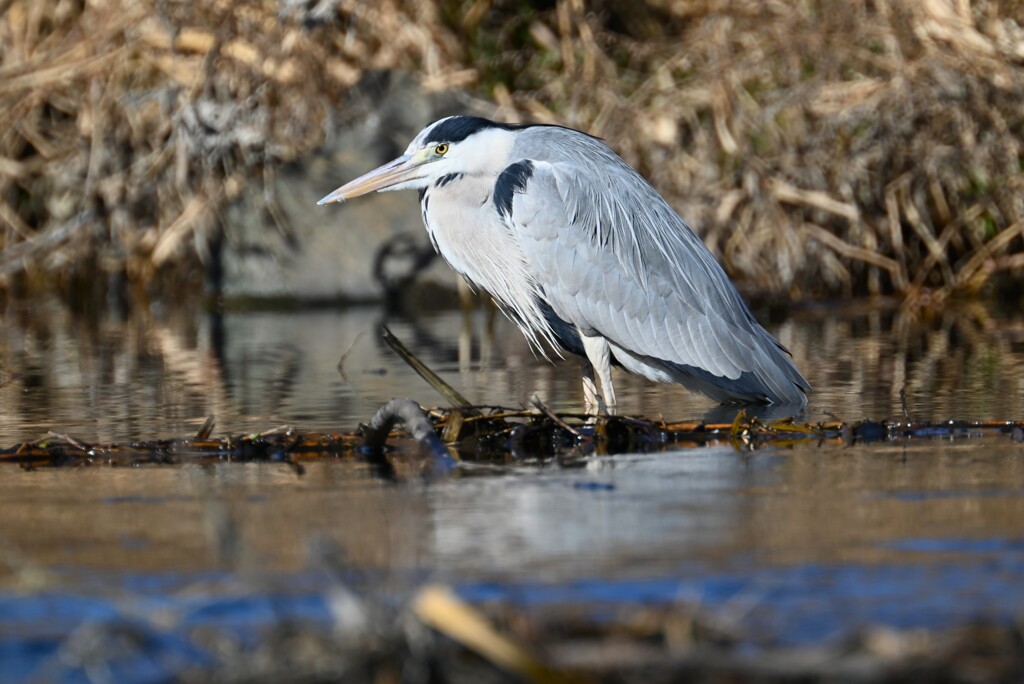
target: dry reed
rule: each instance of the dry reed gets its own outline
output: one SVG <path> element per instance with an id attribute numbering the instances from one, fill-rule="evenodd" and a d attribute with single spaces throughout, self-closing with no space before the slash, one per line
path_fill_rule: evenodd
<path id="1" fill-rule="evenodd" d="M 954 293 L 978 293 L 1003 273 L 1011 283 L 1024 272 L 1024 69 L 1024 8 L 1008 0 L 871 0 L 789 3 L 754 0 L 655 0 L 627 3 L 562 0 L 541 11 L 509 0 L 359 2 L 351 0 L 166 3 L 150 0 L 93 3 L 0 1 L 0 222 L 3 226 L 0 287 L 63 275 L 108 275 L 146 286 L 162 270 L 198 264 L 220 228 L 220 209 L 251 184 L 259 184 L 274 216 L 273 174 L 282 163 L 310 156 L 333 126 L 361 113 L 352 94 L 369 71 L 414 70 L 426 89 L 462 89 L 481 98 L 480 108 L 496 117 L 566 123 L 603 136 L 677 205 L 737 278 L 765 293 L 794 297 L 894 293 L 913 303 L 941 302 Z"/>

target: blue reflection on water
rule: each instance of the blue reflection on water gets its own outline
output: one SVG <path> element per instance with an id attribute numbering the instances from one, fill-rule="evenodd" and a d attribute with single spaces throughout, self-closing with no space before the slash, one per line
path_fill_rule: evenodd
<path id="1" fill-rule="evenodd" d="M 271 627 L 296 622 L 328 628 L 333 622 L 327 594 L 320 593 L 257 593 L 232 596 L 177 596 L 160 594 L 168 584 L 181 584 L 181 578 L 164 577 L 161 583 L 148 578 L 128 583 L 147 587 L 155 593 L 116 598 L 89 597 L 66 593 L 47 593 L 0 596 L 0 682 L 47 681 L 75 684 L 92 681 L 87 671 L 90 658 L 108 668 L 111 682 L 170 682 L 187 669 L 211 665 L 214 661 L 205 648 L 211 629 L 231 638 L 242 648 L 256 648 Z M 88 645 L 89 653 L 76 654 L 75 639 Z M 196 628 L 205 628 L 205 635 L 197 635 Z M 169 621 L 166 615 L 174 615 L 176 619 Z"/>
<path id="2" fill-rule="evenodd" d="M 933 500 L 960 499 L 980 499 L 1014 497 L 1024 497 L 1024 490 L 1016 489 L 943 489 L 941 490 L 905 490 L 889 492 L 873 496 L 872 498 L 881 499 L 888 499 L 911 502 Z"/>
<path id="3" fill-rule="evenodd" d="M 532 608 L 558 604 L 595 605 L 624 604 L 663 605 L 675 603 L 697 605 L 713 611 L 744 606 L 737 626 L 752 643 L 777 646 L 812 645 L 844 638 L 869 625 L 883 625 L 899 629 L 920 628 L 946 629 L 972 619 L 1013 620 L 1024 611 L 1024 542 L 1003 540 L 916 540 L 897 547 L 908 550 L 1000 552 L 982 562 L 969 564 L 853 565 L 805 564 L 787 567 L 766 567 L 754 571 L 638 579 L 580 580 L 562 584 L 481 582 L 458 586 L 459 595 L 472 603 L 505 602 Z"/>
<path id="4" fill-rule="evenodd" d="M 183 502 L 193 501 L 192 497 L 181 495 L 149 496 L 133 495 L 123 495 L 121 496 L 110 496 L 99 499 L 100 503 L 109 505 L 126 504 L 145 504 L 160 505 L 172 502 Z"/>
<path id="5" fill-rule="evenodd" d="M 58 633 L 66 632 L 83 622 L 97 622 L 116 619 L 119 613 L 114 603 L 104 598 L 97 598 L 60 593 L 23 594 L 0 595 L 0 634 L 8 634 L 24 629 L 43 627 L 49 632 Z"/>
<path id="6" fill-rule="evenodd" d="M 941 553 L 1002 553 L 1011 552 L 1024 553 L 1024 539 L 987 538 L 975 539 L 948 538 L 911 538 L 892 542 L 884 545 L 888 548 L 905 551 Z"/>
<path id="7" fill-rule="evenodd" d="M 466 582 L 454 586 L 461 597 L 473 603 L 503 602 L 531 611 L 569 605 L 586 607 L 597 620 L 615 606 L 695 606 L 734 619 L 747 647 L 812 645 L 838 641 L 871 624 L 898 628 L 948 628 L 976 618 L 1007 622 L 1019 617 L 1024 604 L 1024 539 L 939 539 L 917 538 L 886 544 L 886 548 L 902 551 L 967 552 L 979 555 L 952 563 L 761 566 L 749 571 L 711 571 L 706 567 L 685 567 L 673 575 L 627 579 L 581 579 L 562 583 L 520 582 Z M 229 637 L 244 648 L 257 648 L 272 628 L 295 622 L 327 630 L 333 626 L 329 590 L 335 584 L 329 575 L 314 573 L 274 578 L 263 592 L 252 589 L 209 595 L 177 590 L 213 581 L 212 586 L 233 586 L 229 574 L 209 573 L 187 577 L 171 573 L 124 575 L 119 583 L 125 593 L 117 598 L 62 592 L 0 595 L 0 681 L 9 682 L 40 680 L 74 683 L 88 681 L 85 665 L 67 654 L 77 635 L 91 630 L 96 634 L 89 648 L 106 648 L 113 681 L 145 682 L 170 680 L 187 669 L 211 664 L 212 656 L 204 649 L 212 630 Z"/>
<path id="8" fill-rule="evenodd" d="M 209 655 L 179 631 L 160 628 L 143 619 L 132 617 L 120 602 L 100 597 L 90 597 L 66 593 L 42 593 L 25 595 L 0 595 L 0 682 L 46 681 L 74 684 L 94 681 L 88 671 L 90 663 L 102 662 L 111 682 L 166 682 L 177 673 L 191 667 L 200 667 L 211 662 Z"/>
<path id="9" fill-rule="evenodd" d="M 212 627 L 229 633 L 248 647 L 257 647 L 262 631 L 271 626 L 289 622 L 304 622 L 327 626 L 331 624 L 332 618 L 327 596 L 323 594 L 299 594 L 270 593 L 261 595 L 243 595 L 227 597 L 204 597 L 188 600 L 178 628 L 187 630 L 197 627 Z"/>

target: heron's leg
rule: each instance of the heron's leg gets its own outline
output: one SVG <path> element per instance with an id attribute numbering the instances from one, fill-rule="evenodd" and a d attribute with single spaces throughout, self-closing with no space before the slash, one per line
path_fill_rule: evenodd
<path id="1" fill-rule="evenodd" d="M 604 406 L 598 407 L 609 413 L 614 413 L 616 406 L 616 399 L 611 375 L 610 348 L 606 339 L 599 336 L 589 337 L 581 334 L 581 340 L 588 360 L 600 383 Z"/>
<path id="2" fill-rule="evenodd" d="M 591 414 L 596 414 L 599 412 L 601 399 L 599 395 L 594 373 L 594 367 L 588 359 L 585 358 L 581 360 L 581 368 L 584 397 L 584 408 L 586 413 Z"/>

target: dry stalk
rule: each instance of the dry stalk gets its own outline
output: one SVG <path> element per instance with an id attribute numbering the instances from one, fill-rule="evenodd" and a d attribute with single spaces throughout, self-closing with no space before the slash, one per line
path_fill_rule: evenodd
<path id="1" fill-rule="evenodd" d="M 990 0 L 974 8 L 957 0 L 865 0 L 854 2 L 605 3 L 562 0 L 546 11 L 514 3 L 449 3 L 402 0 L 283 3 L 273 0 L 179 3 L 139 0 L 92 3 L 8 1 L 0 20 L 0 287 L 16 275 L 74 264 L 78 272 L 119 270 L 145 285 L 173 265 L 198 265 L 197 255 L 220 227 L 220 210 L 248 182 L 267 183 L 277 165 L 310 156 L 334 126 L 358 115 L 350 96 L 368 70 L 416 71 L 426 90 L 463 89 L 493 101 L 501 118 L 569 124 L 604 137 L 679 207 L 739 280 L 768 293 L 798 295 L 980 291 L 999 272 L 1020 273 L 1024 236 L 1015 227 L 1024 219 L 1024 8 L 1008 0 Z"/>

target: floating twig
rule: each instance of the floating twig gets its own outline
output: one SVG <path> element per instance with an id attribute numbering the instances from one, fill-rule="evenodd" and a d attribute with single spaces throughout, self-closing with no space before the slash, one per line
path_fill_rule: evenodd
<path id="1" fill-rule="evenodd" d="M 911 415 L 909 411 L 907 398 L 906 391 L 906 386 L 901 387 L 899 394 L 902 410 L 904 417 L 908 423 L 912 422 Z"/>
<path id="2" fill-rule="evenodd" d="M 420 621 L 487 659 L 504 670 L 523 677 L 528 681 L 543 684 L 551 684 L 578 680 L 549 667 L 524 646 L 498 631 L 485 616 L 474 607 L 463 601 L 448 588 L 429 584 L 419 591 L 412 604 L 412 611 Z"/>
<path id="3" fill-rule="evenodd" d="M 415 371 L 448 401 L 451 405 L 465 410 L 469 409 L 471 414 L 478 413 L 471 403 L 460 393 L 442 379 L 411 352 L 389 329 L 385 324 L 381 328 L 383 338 L 390 348 L 394 351 Z"/>
<path id="4" fill-rule="evenodd" d="M 270 429 L 264 432 L 252 435 L 255 438 L 260 438 L 277 435 L 290 435 L 294 433 L 295 427 L 289 424 L 284 424 Z"/>
<path id="5" fill-rule="evenodd" d="M 531 398 L 531 404 L 539 410 L 557 425 L 578 438 L 582 435 L 579 431 L 571 426 L 562 419 L 540 399 L 538 395 L 534 394 Z"/>
<path id="6" fill-rule="evenodd" d="M 215 425 L 215 415 L 209 415 L 193 438 L 198 441 L 204 441 L 208 439 Z"/>
<path id="7" fill-rule="evenodd" d="M 54 438 L 63 440 L 81 451 L 91 454 L 93 453 L 93 447 L 65 433 L 59 433 L 52 431 L 48 431 L 48 436 Z"/>
<path id="8" fill-rule="evenodd" d="M 349 355 L 360 338 L 366 333 L 366 328 L 357 334 L 347 348 L 342 354 L 336 366 L 337 369 L 341 377 L 344 382 L 349 382 L 345 369 L 345 363 Z"/>

